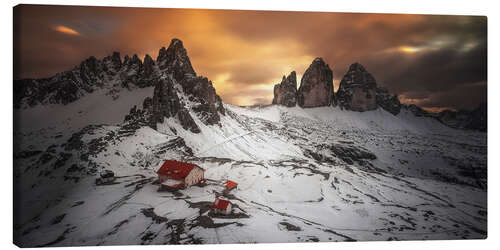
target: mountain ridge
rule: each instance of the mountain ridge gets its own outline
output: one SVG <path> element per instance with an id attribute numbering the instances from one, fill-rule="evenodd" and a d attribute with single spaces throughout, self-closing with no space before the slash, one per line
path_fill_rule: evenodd
<path id="1" fill-rule="evenodd" d="M 136 53 L 132 57 L 125 55 L 122 62 L 119 52 L 114 52 L 100 60 L 91 56 L 70 70 L 58 73 L 51 77 L 36 79 L 24 79 L 14 80 L 14 108 L 24 108 L 48 104 L 67 104 L 97 90 L 104 89 L 113 99 L 117 99 L 123 89 L 133 90 L 138 88 L 153 87 L 168 89 L 165 85 L 181 84 L 183 92 L 193 97 L 200 105 L 195 105 L 194 110 L 208 124 L 215 124 L 220 120 L 219 114 L 224 115 L 223 101 L 217 94 L 211 82 L 206 78 L 197 76 L 181 40 L 173 38 L 168 48 L 161 47 L 155 61 L 148 53 L 141 62 Z M 274 87 L 272 104 L 283 105 L 289 107 L 297 105 L 304 108 L 326 106 L 338 106 L 342 109 L 362 112 L 381 108 L 394 115 L 398 114 L 402 108 L 408 109 L 417 116 L 431 117 L 452 128 L 487 131 L 487 110 L 484 104 L 471 111 L 458 111 L 446 110 L 436 114 L 425 111 L 416 105 L 401 104 L 397 95 L 391 95 L 387 89 L 377 85 L 374 77 L 358 62 L 352 64 L 340 82 L 339 90 L 334 92 L 332 69 L 319 57 L 314 59 L 304 74 L 298 87 L 294 70 Z M 192 131 L 198 131 L 186 109 L 181 107 L 186 101 L 180 101 L 177 105 L 177 89 L 171 87 L 172 91 L 165 92 L 174 102 L 169 112 L 165 110 L 167 106 L 160 104 L 162 99 L 157 95 L 162 91 L 155 91 L 156 97 L 152 96 L 151 106 L 147 106 L 151 100 L 145 100 L 141 109 L 149 116 L 146 123 L 155 128 L 157 123 L 163 121 L 163 116 L 157 113 L 162 112 L 170 116 L 176 116 L 186 128 Z M 163 75 L 171 75 L 173 79 L 166 79 Z M 321 85 L 321 91 L 314 88 Z"/>

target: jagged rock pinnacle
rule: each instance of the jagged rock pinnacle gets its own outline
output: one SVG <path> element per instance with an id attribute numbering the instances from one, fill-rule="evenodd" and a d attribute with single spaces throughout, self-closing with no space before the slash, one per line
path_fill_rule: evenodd
<path id="1" fill-rule="evenodd" d="M 283 76 L 281 83 L 274 85 L 274 97 L 272 103 L 277 104 L 283 105 L 289 107 L 294 107 L 297 102 L 297 89 L 296 72 L 292 71 L 288 77 Z"/>
<path id="2" fill-rule="evenodd" d="M 297 101 L 300 107 L 307 108 L 323 106 L 328 106 L 335 104 L 335 100 L 333 82 L 333 72 L 325 62 L 319 57 L 314 59 L 312 63 L 305 72 L 301 80 L 300 86 L 297 92 Z"/>

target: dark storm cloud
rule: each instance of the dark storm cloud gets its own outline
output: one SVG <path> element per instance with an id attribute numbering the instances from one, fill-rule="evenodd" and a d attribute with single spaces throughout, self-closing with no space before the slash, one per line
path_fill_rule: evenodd
<path id="1" fill-rule="evenodd" d="M 299 78 L 315 57 L 323 57 L 333 70 L 336 87 L 352 62 L 360 62 L 373 74 L 379 83 L 394 93 L 400 94 L 403 101 L 417 103 L 428 108 L 471 108 L 486 98 L 486 83 L 486 71 L 486 17 L 458 16 L 406 15 L 303 12 L 193 10 L 169 9 L 26 6 L 18 9 L 15 29 L 17 40 L 16 78 L 47 76 L 70 68 L 89 56 L 103 57 L 115 50 L 120 51 L 122 55 L 136 53 L 141 57 L 147 53 L 155 57 L 159 48 L 168 44 L 171 38 L 177 37 L 183 40 L 196 71 L 212 80 L 218 92 L 225 101 L 235 104 L 245 105 L 270 103 L 272 98 L 272 85 L 278 82 L 282 76 L 296 70 Z M 54 26 L 63 26 L 74 30 L 79 36 L 56 31 Z"/>

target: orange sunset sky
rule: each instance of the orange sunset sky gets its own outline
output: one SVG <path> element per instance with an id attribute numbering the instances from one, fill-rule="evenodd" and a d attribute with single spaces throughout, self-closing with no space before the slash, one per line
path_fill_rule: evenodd
<path id="1" fill-rule="evenodd" d="M 148 53 L 155 59 L 161 46 L 167 46 L 174 37 L 182 40 L 197 74 L 208 77 L 212 81 L 217 92 L 225 102 L 240 105 L 270 104 L 273 96 L 273 85 L 279 82 L 284 75 L 296 70 L 299 84 L 302 74 L 315 57 L 323 57 L 333 70 L 335 90 L 351 63 L 360 62 L 373 74 L 379 84 L 398 94 L 403 102 L 417 104 L 430 110 L 472 108 L 486 101 L 486 56 L 486 17 L 461 16 L 403 15 L 303 12 L 205 10 L 59 6 L 22 5 L 14 8 L 15 79 L 47 77 L 71 68 L 90 56 L 101 58 L 115 51 L 121 52 L 121 56 L 136 54 L 141 58 Z"/>

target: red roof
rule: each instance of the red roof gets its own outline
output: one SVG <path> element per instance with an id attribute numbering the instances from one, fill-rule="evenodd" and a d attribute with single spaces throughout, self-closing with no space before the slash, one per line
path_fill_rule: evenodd
<path id="1" fill-rule="evenodd" d="M 223 183 L 226 187 L 227 190 L 230 190 L 234 188 L 238 185 L 237 183 L 229 180 L 228 180 Z"/>
<path id="2" fill-rule="evenodd" d="M 215 208 L 222 210 L 226 210 L 229 204 L 231 204 L 231 202 L 229 200 L 221 199 L 218 197 L 216 197 L 215 201 L 213 203 L 212 207 Z"/>
<path id="3" fill-rule="evenodd" d="M 162 166 L 158 169 L 157 174 L 161 175 L 165 175 L 169 177 L 170 178 L 177 180 L 182 180 L 189 175 L 189 174 L 193 168 L 197 166 L 197 165 L 184 162 L 181 162 L 173 160 L 166 160 Z"/>

